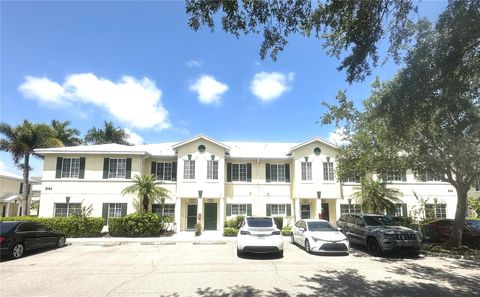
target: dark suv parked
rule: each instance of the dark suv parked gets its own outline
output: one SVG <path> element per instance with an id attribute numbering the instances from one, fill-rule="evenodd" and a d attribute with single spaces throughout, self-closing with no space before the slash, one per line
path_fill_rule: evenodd
<path id="1" fill-rule="evenodd" d="M 407 252 L 413 256 L 417 256 L 420 252 L 421 242 L 421 238 L 419 233 L 411 229 L 399 225 L 397 221 L 387 216 L 372 214 L 343 214 L 337 222 L 337 225 L 351 242 L 366 246 L 371 254 L 376 256 L 385 252 L 389 252 L 395 250 L 402 250 Z"/>

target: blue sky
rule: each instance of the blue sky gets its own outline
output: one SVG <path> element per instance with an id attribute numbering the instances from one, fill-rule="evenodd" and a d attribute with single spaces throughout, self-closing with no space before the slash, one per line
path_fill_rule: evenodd
<path id="1" fill-rule="evenodd" d="M 132 134 L 131 142 L 150 143 L 182 140 L 201 133 L 219 140 L 301 142 L 316 136 L 329 139 L 335 128 L 314 124 L 326 109 L 321 106 L 322 101 L 334 103 L 338 89 L 347 89 L 348 97 L 358 102 L 369 95 L 371 83 L 377 75 L 383 80 L 391 78 L 400 66 L 389 63 L 374 70 L 374 74 L 361 83 L 349 84 L 345 82 L 346 73 L 337 71 L 339 61 L 325 55 L 319 40 L 293 36 L 275 63 L 268 57 L 262 61 L 258 55 L 261 36 L 245 36 L 238 39 L 219 30 L 213 33 L 204 28 L 196 33 L 187 26 L 187 16 L 182 2 L 24 2 L 9 2 L 1 1 L 1 37 L 0 120 L 15 126 L 25 119 L 35 122 L 49 123 L 53 119 L 68 121 L 84 135 L 91 127 L 101 127 L 106 120 L 126 129 Z M 419 15 L 434 18 L 445 8 L 445 2 L 421 2 Z M 17 173 L 9 155 L 2 152 L 0 156 L 0 168 Z M 42 165 L 40 160 L 33 162 L 34 175 L 40 174 Z"/>

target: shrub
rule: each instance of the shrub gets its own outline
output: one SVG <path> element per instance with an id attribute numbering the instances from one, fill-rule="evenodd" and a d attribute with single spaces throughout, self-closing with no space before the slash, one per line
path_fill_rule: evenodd
<path id="1" fill-rule="evenodd" d="M 407 227 L 411 225 L 413 221 L 414 220 L 410 217 L 395 217 L 394 219 L 402 226 Z"/>
<path id="2" fill-rule="evenodd" d="M 158 236 L 164 232 L 167 224 L 173 222 L 173 218 L 167 216 L 163 217 L 159 215 L 149 212 L 145 213 L 135 213 L 119 218 L 110 218 L 108 222 L 109 234 L 114 237 L 141 237 Z"/>
<path id="3" fill-rule="evenodd" d="M 291 234 L 291 228 L 293 227 L 289 226 L 285 226 L 282 230 L 282 235 L 285 236 L 290 236 Z"/>
<path id="4" fill-rule="evenodd" d="M 202 225 L 199 223 L 198 222 L 195 226 L 195 236 L 200 236 L 202 232 Z"/>
<path id="5" fill-rule="evenodd" d="M 235 228 L 233 229 L 238 229 L 244 220 L 246 218 L 243 216 L 237 216 L 229 220 L 225 221 L 224 226 L 224 227 Z"/>
<path id="6" fill-rule="evenodd" d="M 238 233 L 238 229 L 229 227 L 225 227 L 224 230 L 224 236 L 229 237 L 236 237 Z"/>
<path id="7" fill-rule="evenodd" d="M 89 217 L 72 216 L 68 217 L 55 217 L 47 218 L 41 217 L 23 216 L 18 217 L 6 217 L 0 218 L 0 221 L 26 221 L 37 222 L 41 223 L 45 225 L 49 228 L 59 231 L 63 233 L 68 237 L 95 237 L 101 235 L 101 231 L 103 227 L 103 218 Z"/>
<path id="8" fill-rule="evenodd" d="M 275 217 L 273 218 L 276 225 L 278 229 L 282 230 L 283 228 L 283 219 L 285 218 L 281 217 Z"/>

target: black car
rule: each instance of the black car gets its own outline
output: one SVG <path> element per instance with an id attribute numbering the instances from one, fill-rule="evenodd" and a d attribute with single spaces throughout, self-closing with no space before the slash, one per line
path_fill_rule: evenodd
<path id="1" fill-rule="evenodd" d="M 25 252 L 30 250 L 47 247 L 61 247 L 65 245 L 65 235 L 62 233 L 51 229 L 40 223 L 32 222 L 9 221 L 11 222 L 0 222 L 0 246 L 1 256 L 4 257 L 20 258 Z"/>

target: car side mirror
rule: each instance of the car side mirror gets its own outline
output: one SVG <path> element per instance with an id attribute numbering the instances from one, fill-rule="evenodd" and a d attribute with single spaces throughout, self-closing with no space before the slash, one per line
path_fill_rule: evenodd
<path id="1" fill-rule="evenodd" d="M 305 229 L 303 228 L 299 228 L 300 233 L 301 232 L 305 232 Z"/>

